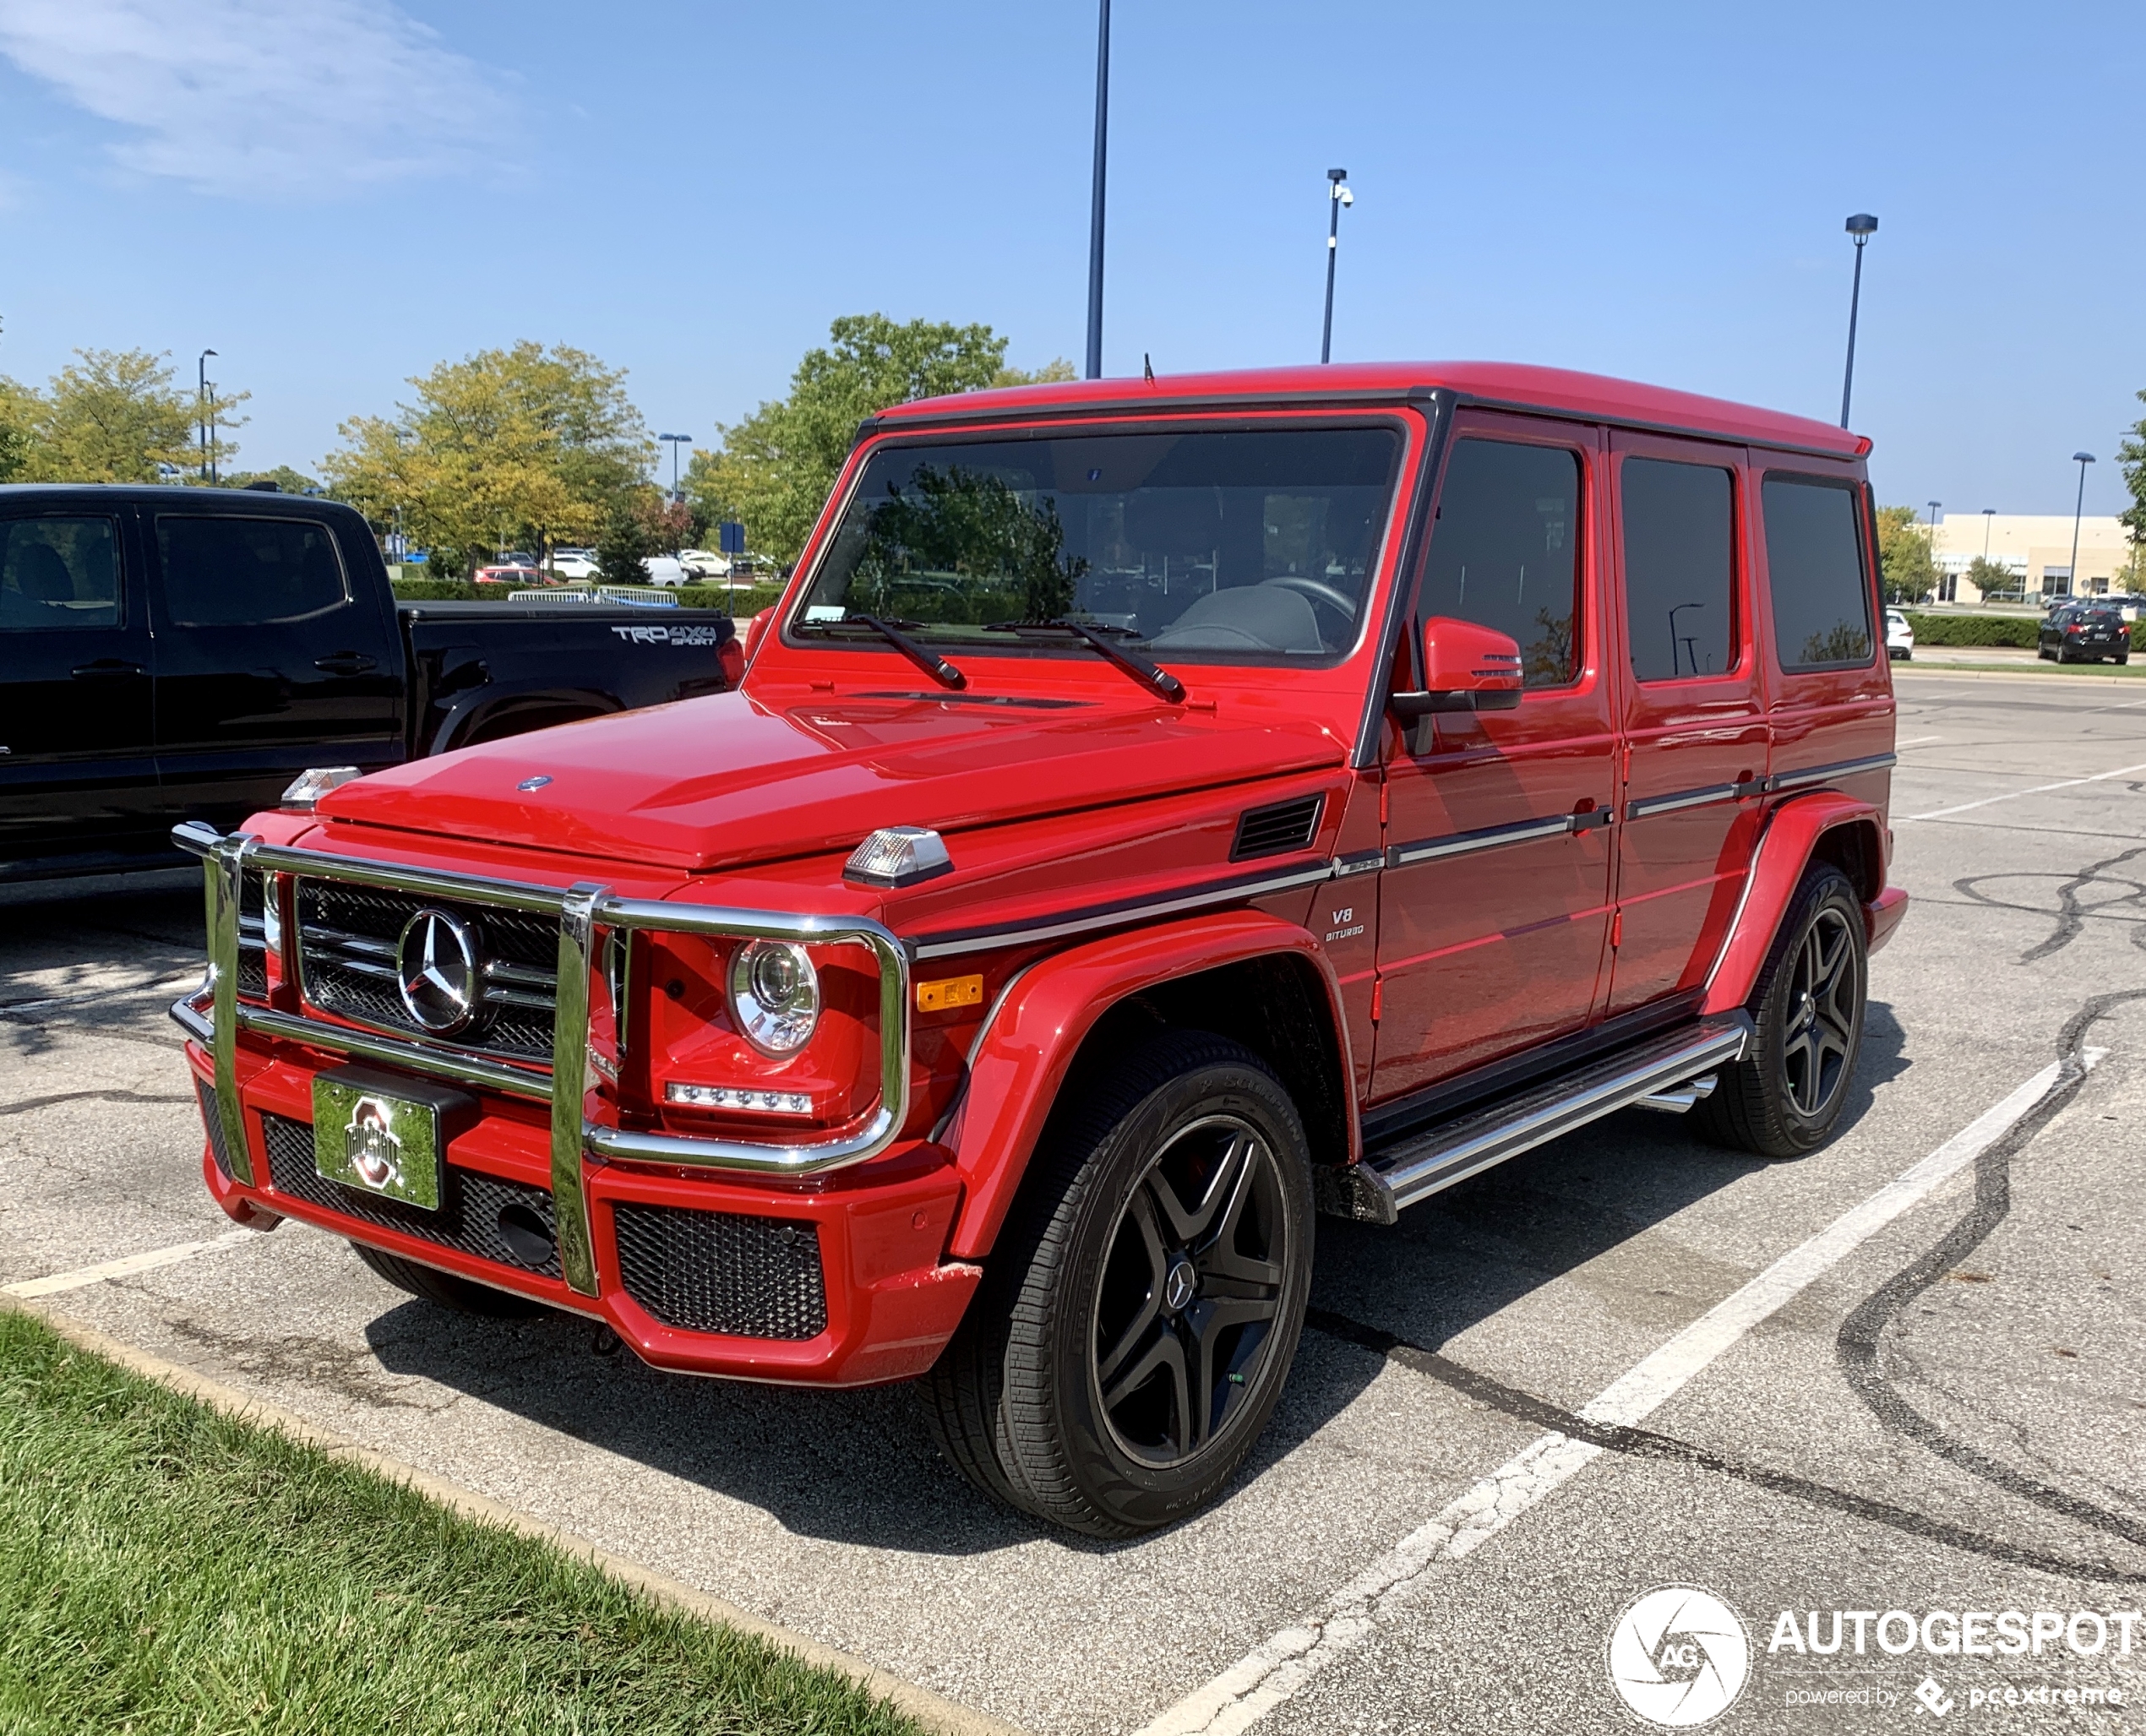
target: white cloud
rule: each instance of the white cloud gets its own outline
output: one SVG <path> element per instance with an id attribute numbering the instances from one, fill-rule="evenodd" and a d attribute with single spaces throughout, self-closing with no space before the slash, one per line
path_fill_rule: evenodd
<path id="1" fill-rule="evenodd" d="M 499 75 L 444 47 L 435 33 L 384 0 L 0 0 L 0 53 L 101 117 L 138 131 L 111 149 L 123 167 L 222 194 L 273 199 L 347 189 L 462 169 L 509 154 L 496 143 L 511 138 Z"/>

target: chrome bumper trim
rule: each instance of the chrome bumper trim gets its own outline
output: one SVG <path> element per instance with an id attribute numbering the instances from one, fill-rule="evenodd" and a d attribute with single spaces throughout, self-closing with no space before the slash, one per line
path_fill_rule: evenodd
<path id="1" fill-rule="evenodd" d="M 908 1115 L 909 959 L 899 940 L 880 923 L 864 918 L 724 908 L 615 896 L 602 885 L 581 883 L 565 891 L 424 869 L 406 869 L 261 841 L 190 822 L 174 830 L 175 842 L 204 860 L 210 960 L 205 990 L 174 1004 L 172 1017 L 212 1054 L 219 1112 L 231 1141 L 237 1179 L 253 1183 L 236 1080 L 237 1038 L 240 1031 L 307 1044 L 551 1105 L 552 1180 L 563 1273 L 569 1287 L 586 1296 L 598 1291 L 585 1165 L 589 1159 L 651 1162 L 778 1177 L 805 1176 L 874 1157 L 892 1143 Z M 598 930 L 663 932 L 865 946 L 874 953 L 880 970 L 880 1105 L 864 1126 L 845 1136 L 803 1144 L 648 1134 L 600 1124 L 588 1117 L 589 985 Z M 553 1064 L 550 1075 L 237 1001 L 238 887 L 244 872 L 291 873 L 552 914 L 560 924 Z"/>

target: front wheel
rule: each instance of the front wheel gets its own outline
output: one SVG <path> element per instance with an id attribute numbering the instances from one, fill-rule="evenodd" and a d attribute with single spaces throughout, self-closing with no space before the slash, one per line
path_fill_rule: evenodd
<path id="1" fill-rule="evenodd" d="M 422 1299 L 457 1313 L 497 1318 L 519 1318 L 546 1313 L 545 1304 L 515 1292 L 496 1289 L 352 1240 L 349 1245 L 365 1265 L 393 1286 Z"/>
<path id="2" fill-rule="evenodd" d="M 1125 1537 L 1185 1518 L 1215 1498 L 1243 1462 L 1273 1411 L 1294 1358 L 1308 1298 L 1314 1215 L 1309 1155 L 1298 1112 L 1274 1074 L 1242 1046 L 1203 1032 L 1168 1032 L 1086 1086 L 1086 1099 L 1047 1135 L 963 1325 L 927 1382 L 928 1415 L 950 1459 L 989 1494 L 1036 1516 L 1095 1537 Z"/>
<path id="3" fill-rule="evenodd" d="M 1757 1028 L 1743 1058 L 1724 1071 L 1716 1091 L 1693 1111 L 1700 1131 L 1720 1144 L 1776 1159 L 1803 1156 L 1830 1138 L 1845 1105 L 1864 1029 L 1867 980 L 1866 941 L 1862 908 L 1849 880 L 1838 868 L 1821 863 L 1807 871 L 1777 936 L 1750 1006 Z"/>

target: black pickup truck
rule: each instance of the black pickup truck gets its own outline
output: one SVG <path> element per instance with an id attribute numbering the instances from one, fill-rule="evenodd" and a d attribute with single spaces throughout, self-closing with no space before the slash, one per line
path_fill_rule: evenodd
<path id="1" fill-rule="evenodd" d="M 717 612 L 556 602 L 419 603 L 395 600 L 379 547 L 360 514 L 345 505 L 275 493 L 146 486 L 0 486 L 0 882 L 174 863 L 170 827 L 191 817 L 225 828 L 266 806 L 306 767 L 349 765 L 365 770 L 556 723 L 722 689 L 743 667 L 730 618 Z"/>

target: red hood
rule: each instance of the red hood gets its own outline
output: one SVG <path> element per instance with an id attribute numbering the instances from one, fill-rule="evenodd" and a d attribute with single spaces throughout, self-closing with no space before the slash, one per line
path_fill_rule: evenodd
<path id="1" fill-rule="evenodd" d="M 695 871 L 851 848 L 872 830 L 901 823 L 951 830 L 1283 774 L 1340 761 L 1343 747 L 1319 726 L 1284 721 L 1221 724 L 1212 714 L 1114 709 L 1094 703 L 1050 707 L 903 699 L 831 699 L 776 709 L 746 694 L 732 693 L 557 727 L 406 765 L 341 787 L 320 803 L 321 817 Z"/>

